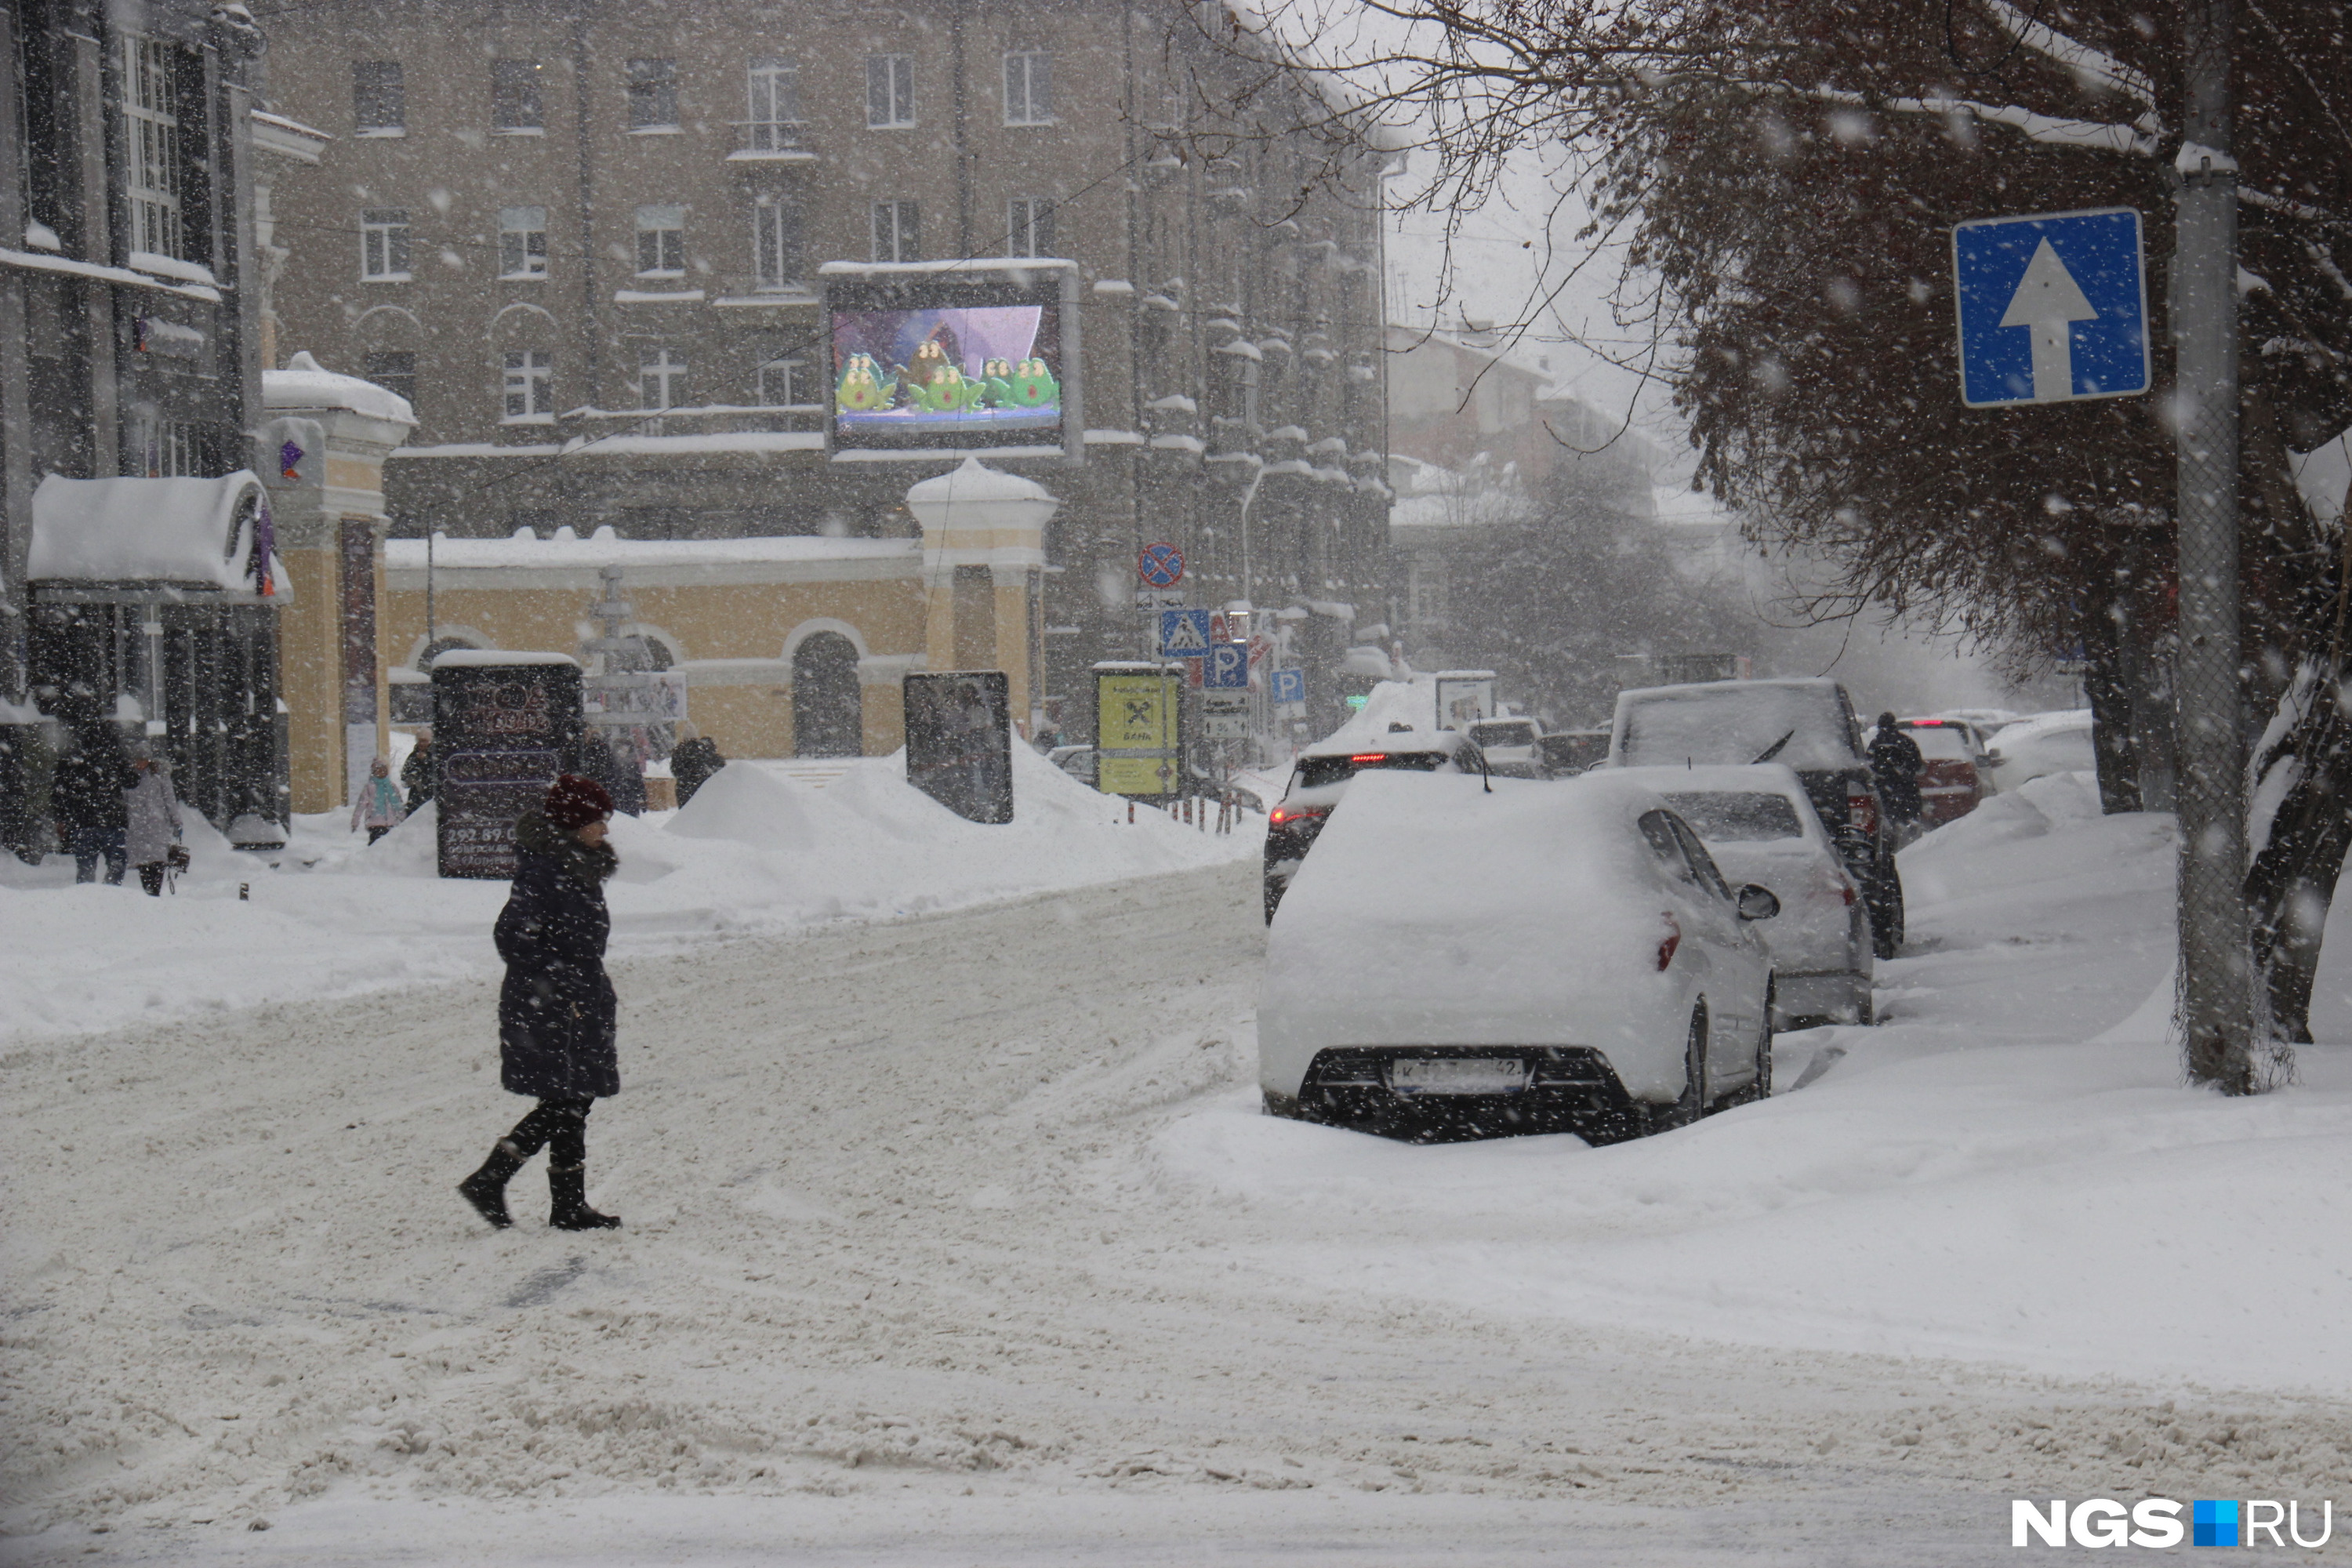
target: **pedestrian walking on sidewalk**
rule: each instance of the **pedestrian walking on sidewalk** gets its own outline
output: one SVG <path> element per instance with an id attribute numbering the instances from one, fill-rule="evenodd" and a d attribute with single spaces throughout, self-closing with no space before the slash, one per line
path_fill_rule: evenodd
<path id="1" fill-rule="evenodd" d="M 351 827 L 355 832 L 364 826 L 371 847 L 404 820 L 407 814 L 399 786 L 390 778 L 390 763 L 387 756 L 377 754 L 372 763 L 370 777 L 362 784 L 352 810 Z"/>
<path id="2" fill-rule="evenodd" d="M 669 761 L 676 782 L 677 804 L 681 808 L 687 805 L 706 782 L 727 763 L 715 741 L 700 735 L 689 722 L 680 721 L 677 730 L 677 742 Z"/>
<path id="3" fill-rule="evenodd" d="M 121 885 L 125 870 L 126 795 L 139 781 L 125 762 L 115 736 L 96 725 L 78 733 L 52 772 L 51 807 L 61 844 L 76 859 L 78 883 L 95 881 L 101 858 L 104 862 L 108 885 Z"/>
<path id="4" fill-rule="evenodd" d="M 128 862 L 137 869 L 142 889 L 150 896 L 161 896 L 168 862 L 183 834 L 183 820 L 168 766 L 143 752 L 133 759 L 131 766 L 136 783 L 125 793 L 126 825 L 125 844 Z"/>
<path id="5" fill-rule="evenodd" d="M 614 802 L 600 784 L 565 773 L 550 787 L 540 810 L 525 815 L 517 826 L 518 864 L 509 900 L 495 924 L 494 940 L 508 970 L 499 1000 L 503 1085 L 508 1091 L 536 1098 L 539 1103 L 494 1149 L 487 1161 L 458 1189 L 490 1225 L 511 1226 L 503 1191 L 512 1176 L 542 1145 L 550 1148 L 551 1226 L 570 1231 L 617 1227 L 620 1220 L 590 1208 L 585 1196 L 584 1130 L 594 1100 L 618 1093 L 614 994 L 602 963 L 611 925 L 603 886 L 617 867 L 617 856 L 604 837 Z"/>
<path id="6" fill-rule="evenodd" d="M 401 771 L 400 779 L 408 793 L 406 814 L 413 815 L 436 795 L 437 782 L 433 731 L 429 728 L 422 728 L 416 732 L 414 747 Z"/>

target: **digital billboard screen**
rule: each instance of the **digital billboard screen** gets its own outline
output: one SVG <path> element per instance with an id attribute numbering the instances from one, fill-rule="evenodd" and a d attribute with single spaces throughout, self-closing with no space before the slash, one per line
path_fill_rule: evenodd
<path id="1" fill-rule="evenodd" d="M 835 448 L 1062 447 L 1074 399 L 1065 325 L 1070 319 L 1058 270 L 921 272 L 893 268 L 887 275 L 827 278 L 833 437 Z"/>

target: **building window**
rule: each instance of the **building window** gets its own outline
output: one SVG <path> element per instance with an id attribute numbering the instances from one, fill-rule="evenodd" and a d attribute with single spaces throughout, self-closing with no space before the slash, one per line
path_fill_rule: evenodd
<path id="1" fill-rule="evenodd" d="M 405 399 L 414 406 L 415 396 L 415 353 L 411 351 L 369 352 L 364 358 L 364 378 Z"/>
<path id="2" fill-rule="evenodd" d="M 908 55 L 868 56 L 866 62 L 869 128 L 909 128 L 916 124 L 913 94 L 913 58 Z"/>
<path id="3" fill-rule="evenodd" d="M 752 58 L 748 68 L 748 105 L 745 146 L 748 151 L 768 153 L 790 151 L 799 148 L 801 120 L 798 98 L 798 64 L 773 58 Z"/>
<path id="4" fill-rule="evenodd" d="M 505 353 L 504 394 L 505 419 L 513 420 L 551 418 L 551 356 L 541 351 L 514 351 Z"/>
<path id="5" fill-rule="evenodd" d="M 878 202 L 873 205 L 873 260 L 879 262 L 910 262 L 921 259 L 919 237 L 919 204 L 908 199 Z"/>
<path id="6" fill-rule="evenodd" d="M 180 126 L 176 111 L 173 50 L 169 45 L 128 33 L 123 37 L 123 110 L 131 249 L 166 258 L 182 258 Z"/>
<path id="7" fill-rule="evenodd" d="M 502 207 L 499 221 L 499 246 L 500 277 L 507 279 L 543 278 L 548 272 L 547 211 L 543 206 Z"/>
<path id="8" fill-rule="evenodd" d="M 1003 57 L 1004 79 L 1003 121 L 1006 125 L 1043 125 L 1054 123 L 1050 81 L 1050 55 L 1043 51 L 1007 52 Z"/>
<path id="9" fill-rule="evenodd" d="M 809 361 L 786 357 L 770 361 L 760 367 L 758 374 L 758 402 L 762 407 L 798 407 L 816 405 L 814 375 Z"/>
<path id="10" fill-rule="evenodd" d="M 205 477 L 204 428 L 194 423 L 161 418 L 152 404 L 134 406 L 131 415 L 131 439 L 124 455 L 126 474 L 135 478 Z"/>
<path id="11" fill-rule="evenodd" d="M 1013 257 L 1052 257 L 1055 253 L 1055 214 L 1053 201 L 1041 197 L 1015 197 L 1008 203 L 1005 255 Z"/>
<path id="12" fill-rule="evenodd" d="M 770 289 L 789 288 L 802 279 L 803 269 L 801 210 L 797 199 L 788 195 L 773 194 L 761 195 L 754 204 L 754 242 L 756 275 L 759 288 Z"/>
<path id="13" fill-rule="evenodd" d="M 404 68 L 399 61 L 355 61 L 352 66 L 355 128 L 360 135 L 394 135 L 405 133 Z"/>
<path id="14" fill-rule="evenodd" d="M 541 89 L 541 66 L 538 60 L 500 59 L 492 61 L 492 128 L 504 132 L 543 131 L 544 120 Z"/>
<path id="15" fill-rule="evenodd" d="M 641 352 L 639 390 L 641 408 L 658 411 L 676 407 L 687 395 L 687 362 L 664 346 Z"/>
<path id="16" fill-rule="evenodd" d="M 666 58 L 633 58 L 626 63 L 629 122 L 631 131 L 670 131 L 679 127 L 675 61 Z"/>
<path id="17" fill-rule="evenodd" d="M 404 209 L 368 209 L 362 214 L 362 278 L 370 280 L 404 281 L 409 279 L 410 230 L 407 212 Z"/>
<path id="18" fill-rule="evenodd" d="M 642 205 L 635 209 L 638 268 L 638 277 L 682 277 L 685 270 L 683 238 L 685 207 L 674 205 Z"/>

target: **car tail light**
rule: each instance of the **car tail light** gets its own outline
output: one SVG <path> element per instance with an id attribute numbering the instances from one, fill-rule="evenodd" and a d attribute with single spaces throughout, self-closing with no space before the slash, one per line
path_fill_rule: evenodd
<path id="1" fill-rule="evenodd" d="M 1682 938 L 1681 928 L 1670 910 L 1664 915 L 1667 933 L 1659 942 L 1657 956 L 1657 967 L 1660 972 L 1666 970 L 1678 948 Z"/>
<path id="2" fill-rule="evenodd" d="M 1303 820 L 1319 817 L 1327 815 L 1328 808 L 1293 808 L 1278 805 L 1269 814 L 1270 826 L 1280 826 Z"/>
<path id="3" fill-rule="evenodd" d="M 1878 802 L 1874 795 L 1864 793 L 1849 794 L 1848 802 L 1850 816 L 1854 826 L 1866 836 L 1875 837 L 1878 832 Z"/>
<path id="4" fill-rule="evenodd" d="M 1353 754 L 1349 759 L 1350 763 L 1360 765 L 1375 765 L 1387 763 L 1390 759 L 1387 753 Z"/>

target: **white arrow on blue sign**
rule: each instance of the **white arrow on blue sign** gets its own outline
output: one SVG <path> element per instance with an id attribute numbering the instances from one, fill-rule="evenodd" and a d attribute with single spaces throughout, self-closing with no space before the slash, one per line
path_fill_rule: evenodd
<path id="1" fill-rule="evenodd" d="M 2137 395 L 2152 382 L 2140 215 L 2133 209 L 2116 208 L 1966 222 L 1951 229 L 1963 402 L 1971 408 Z"/>
<path id="2" fill-rule="evenodd" d="M 1160 658 L 1200 658 L 1205 656 L 1210 648 L 1209 626 L 1211 612 L 1206 609 L 1164 609 L 1160 612 Z"/>
<path id="3" fill-rule="evenodd" d="M 1247 644 L 1228 642 L 1212 645 L 1202 672 L 1202 688 L 1213 690 L 1246 690 L 1249 683 L 1249 660 Z"/>

